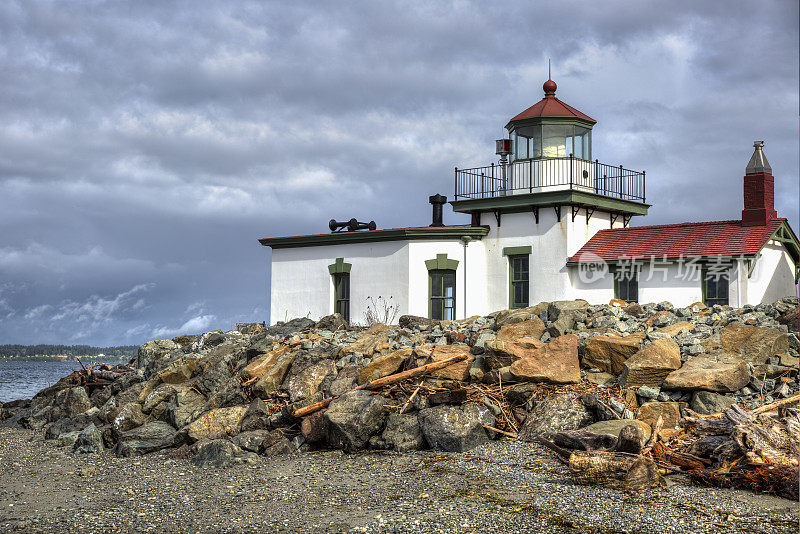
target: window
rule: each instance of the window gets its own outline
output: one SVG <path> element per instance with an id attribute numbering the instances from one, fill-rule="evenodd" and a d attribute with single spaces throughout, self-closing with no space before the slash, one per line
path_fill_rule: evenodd
<path id="1" fill-rule="evenodd" d="M 729 275 L 727 270 L 723 271 L 716 269 L 703 269 L 703 301 L 708 306 L 712 306 L 716 304 L 725 305 L 729 304 Z"/>
<path id="2" fill-rule="evenodd" d="M 440 320 L 455 320 L 455 283 L 456 277 L 455 270 L 435 269 L 429 270 L 430 290 L 430 318 Z"/>
<path id="3" fill-rule="evenodd" d="M 575 125 L 565 124 L 546 124 L 520 127 L 515 130 L 516 137 L 515 142 L 515 159 L 560 158 L 567 158 L 571 154 L 577 159 L 591 160 L 591 129 Z"/>
<path id="4" fill-rule="evenodd" d="M 350 309 L 349 305 L 350 291 L 350 277 L 349 273 L 338 273 L 333 275 L 334 279 L 334 293 L 335 297 L 334 304 L 334 313 L 340 313 L 348 322 L 350 319 Z"/>
<path id="5" fill-rule="evenodd" d="M 615 298 L 623 300 L 627 302 L 638 302 L 638 271 L 634 270 L 622 270 L 614 273 L 614 288 Z"/>
<path id="6" fill-rule="evenodd" d="M 526 253 L 525 255 L 517 255 L 509 256 L 510 284 L 510 308 L 524 308 L 529 306 L 529 257 Z"/>

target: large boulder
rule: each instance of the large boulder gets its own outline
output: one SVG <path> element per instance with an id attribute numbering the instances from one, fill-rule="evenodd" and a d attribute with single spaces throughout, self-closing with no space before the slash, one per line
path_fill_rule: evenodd
<path id="1" fill-rule="evenodd" d="M 581 379 L 578 355 L 578 337 L 572 334 L 558 337 L 545 344 L 542 348 L 526 350 L 525 356 L 513 362 L 510 367 L 511 374 L 515 379 L 523 381 L 548 382 L 558 384 L 578 383 Z"/>
<path id="2" fill-rule="evenodd" d="M 623 369 L 623 363 L 629 358 L 639 351 L 641 345 L 644 340 L 644 334 L 633 334 L 626 337 L 607 335 L 600 335 L 590 338 L 585 347 L 583 363 L 585 367 L 594 368 L 616 375 L 620 374 Z"/>
<path id="3" fill-rule="evenodd" d="M 262 399 L 256 398 L 251 403 L 245 412 L 240 422 L 240 428 L 242 432 L 267 429 L 270 428 L 269 420 L 271 415 L 269 407 Z"/>
<path id="4" fill-rule="evenodd" d="M 104 448 L 102 434 L 100 430 L 92 423 L 79 433 L 72 449 L 77 452 L 86 454 L 91 453 L 97 453 L 102 452 Z"/>
<path id="5" fill-rule="evenodd" d="M 278 388 L 283 382 L 285 377 L 296 357 L 296 353 L 285 353 L 279 357 L 273 366 L 267 371 L 263 375 L 252 387 L 252 393 L 259 397 L 266 397 Z"/>
<path id="6" fill-rule="evenodd" d="M 86 391 L 83 387 L 71 387 L 60 391 L 55 395 L 54 407 L 60 409 L 62 416 L 72 418 L 92 408 L 92 404 Z"/>
<path id="7" fill-rule="evenodd" d="M 520 429 L 519 439 L 525 441 L 532 441 L 537 436 L 546 436 L 556 432 L 579 429 L 593 422 L 594 418 L 592 413 L 586 408 L 579 398 L 568 395 L 552 395 L 536 403 L 533 409 L 526 417 Z"/>
<path id="8" fill-rule="evenodd" d="M 313 320 L 306 318 L 296 318 L 287 322 L 268 327 L 265 330 L 268 335 L 280 337 L 289 336 L 298 332 L 314 327 L 315 323 Z"/>
<path id="9" fill-rule="evenodd" d="M 387 416 L 386 405 L 390 404 L 389 400 L 383 397 L 364 390 L 358 390 L 347 393 L 332 401 L 324 415 L 326 421 L 327 439 L 332 446 L 349 451 L 361 449 L 366 445 L 371 437 L 381 432 Z"/>
<path id="10" fill-rule="evenodd" d="M 547 309 L 547 316 L 549 323 L 548 331 L 552 337 L 561 336 L 574 329 L 576 322 L 585 320 L 585 312 L 589 305 L 587 301 L 580 299 L 572 301 L 557 301 L 550 303 Z"/>
<path id="11" fill-rule="evenodd" d="M 217 437 L 227 435 L 234 435 L 240 431 L 240 423 L 244 415 L 248 408 L 244 406 L 232 406 L 234 407 L 218 408 L 204 414 L 188 425 L 182 430 L 192 443 L 193 442 L 208 437 Z"/>
<path id="12" fill-rule="evenodd" d="M 169 384 L 160 384 L 147 395 L 145 396 L 144 401 L 140 403 L 141 411 L 148 414 L 152 412 L 158 405 L 168 402 L 175 393 L 176 391 L 176 386 Z"/>
<path id="13" fill-rule="evenodd" d="M 491 341 L 486 344 L 485 364 L 489 370 L 498 370 L 502 368 L 510 366 L 515 362 L 523 358 L 530 357 L 535 352 L 537 352 L 545 347 L 545 343 L 535 338 L 522 338 L 513 342 L 507 341 Z"/>
<path id="14" fill-rule="evenodd" d="M 789 348 L 788 335 L 776 329 L 759 327 L 734 323 L 723 328 L 720 332 L 720 346 L 724 351 L 739 355 L 741 359 L 754 365 L 764 364 L 770 358 L 778 354 L 787 352 Z"/>
<path id="15" fill-rule="evenodd" d="M 168 384 L 180 384 L 190 379 L 200 368 L 200 362 L 196 359 L 185 361 L 179 360 L 172 363 L 158 375 L 162 382 Z"/>
<path id="16" fill-rule="evenodd" d="M 494 326 L 495 330 L 500 330 L 503 326 L 520 322 L 526 321 L 534 316 L 537 316 L 548 308 L 549 302 L 543 302 L 533 306 L 524 308 L 512 309 L 500 311 L 495 314 L 495 322 Z"/>
<path id="17" fill-rule="evenodd" d="M 490 437 L 483 425 L 494 426 L 495 418 L 486 407 L 471 403 L 460 406 L 439 405 L 421 410 L 418 415 L 419 422 L 425 439 L 431 447 L 436 450 L 456 452 L 463 452 L 489 441 Z"/>
<path id="18" fill-rule="evenodd" d="M 620 378 L 620 384 L 626 388 L 632 387 L 637 388 L 643 385 L 654 387 L 660 387 L 667 375 L 671 372 L 681 367 L 681 351 L 677 343 L 671 337 L 652 342 L 641 349 L 623 363 Z"/>
<path id="19" fill-rule="evenodd" d="M 315 328 L 319 330 L 327 330 L 331 331 L 346 330 L 349 328 L 348 322 L 341 313 L 335 313 L 330 315 L 329 315 L 322 318 L 317 322 Z"/>
<path id="20" fill-rule="evenodd" d="M 543 321 L 538 316 L 533 316 L 529 319 L 524 321 L 505 324 L 497 333 L 497 341 L 514 341 L 523 337 L 530 337 L 538 339 L 545 333 L 546 327 Z"/>
<path id="21" fill-rule="evenodd" d="M 720 394 L 701 390 L 693 393 L 689 408 L 700 415 L 709 415 L 723 412 L 731 406 L 736 403 L 734 399 Z"/>
<path id="22" fill-rule="evenodd" d="M 363 384 L 393 374 L 399 370 L 407 358 L 413 351 L 413 347 L 406 347 L 385 356 L 377 358 L 367 365 L 362 368 L 358 376 L 358 383 Z"/>
<path id="23" fill-rule="evenodd" d="M 121 407 L 112 423 L 115 433 L 120 434 L 141 426 L 149 421 L 148 416 L 143 413 L 141 405 L 137 403 L 128 403 Z"/>
<path id="24" fill-rule="evenodd" d="M 446 367 L 432 372 L 427 375 L 432 378 L 444 380 L 466 381 L 469 380 L 469 369 L 476 358 L 470 352 L 470 347 L 466 345 L 438 345 L 433 348 L 432 355 L 432 362 L 436 362 L 459 356 L 466 356 L 465 360 L 450 365 Z"/>
<path id="25" fill-rule="evenodd" d="M 373 325 L 361 334 L 361 337 L 354 342 L 341 348 L 339 355 L 343 357 L 353 354 L 357 352 L 369 357 L 374 353 L 377 346 L 386 343 L 388 339 L 387 329 L 387 325 L 380 323 Z"/>
<path id="26" fill-rule="evenodd" d="M 139 347 L 137 355 L 134 360 L 134 366 L 138 369 L 143 369 L 147 375 L 151 370 L 165 366 L 165 361 L 169 360 L 174 351 L 179 350 L 181 346 L 177 343 L 171 340 L 155 340 L 145 343 Z"/>
<path id="27" fill-rule="evenodd" d="M 381 436 L 381 438 L 387 448 L 393 449 L 399 452 L 405 452 L 421 449 L 425 447 L 425 441 L 417 414 L 391 414 L 387 419 L 385 428 Z"/>
<path id="28" fill-rule="evenodd" d="M 279 345 L 278 347 L 254 359 L 247 365 L 243 371 L 243 376 L 245 380 L 252 379 L 259 379 L 272 369 L 282 356 L 291 350 L 288 345 Z"/>
<path id="29" fill-rule="evenodd" d="M 694 331 L 696 327 L 693 323 L 686 321 L 680 321 L 657 329 L 656 328 L 655 332 L 665 334 L 673 338 L 683 332 L 689 332 Z"/>
<path id="30" fill-rule="evenodd" d="M 691 358 L 679 369 L 668 374 L 661 389 L 680 390 L 704 390 L 718 392 L 733 392 L 739 390 L 750 382 L 750 374 L 746 362 L 734 355 L 724 352 L 705 354 Z"/>
<path id="31" fill-rule="evenodd" d="M 54 439 L 58 438 L 63 434 L 69 433 L 75 431 L 79 431 L 85 428 L 94 421 L 92 417 L 84 413 L 71 418 L 63 418 L 47 426 L 45 432 L 45 439 Z"/>
<path id="32" fill-rule="evenodd" d="M 316 393 L 326 378 L 331 375 L 335 376 L 336 372 L 336 368 L 335 363 L 331 360 L 321 360 L 310 365 L 295 375 L 289 378 L 287 388 L 292 403 L 306 398 Z"/>
<path id="33" fill-rule="evenodd" d="M 180 444 L 180 439 L 175 428 L 165 422 L 159 421 L 148 423 L 120 435 L 116 447 L 117 455 L 127 457 L 146 454 L 160 450 L 173 447 Z"/>
<path id="34" fill-rule="evenodd" d="M 246 452 L 229 440 L 221 439 L 202 443 L 197 448 L 196 454 L 192 460 L 193 464 L 199 467 L 227 468 L 240 463 L 245 463 L 254 461 L 258 458 L 254 453 Z"/>
<path id="35" fill-rule="evenodd" d="M 176 386 L 174 395 L 170 399 L 166 407 L 166 418 L 168 422 L 176 428 L 181 428 L 194 420 L 195 414 L 199 412 L 206 399 L 205 397 L 190 387 L 182 386 Z"/>

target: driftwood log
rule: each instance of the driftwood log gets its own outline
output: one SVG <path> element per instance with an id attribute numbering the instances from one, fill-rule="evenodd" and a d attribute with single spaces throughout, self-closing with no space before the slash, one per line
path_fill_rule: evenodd
<path id="1" fill-rule="evenodd" d="M 360 390 L 375 390 L 385 386 L 391 385 L 407 379 L 423 375 L 449 366 L 467 359 L 467 355 L 459 355 L 443 360 L 431 363 L 412 369 L 378 379 L 349 390 L 348 392 Z M 332 401 L 339 397 L 328 398 L 300 409 L 293 411 L 293 417 L 299 418 L 328 407 Z"/>
<path id="2" fill-rule="evenodd" d="M 623 453 L 595 451 L 575 451 L 570 455 L 568 465 L 573 483 L 581 485 L 594 485 L 629 492 L 639 492 L 659 486 L 663 480 L 654 461 L 646 456 Z"/>

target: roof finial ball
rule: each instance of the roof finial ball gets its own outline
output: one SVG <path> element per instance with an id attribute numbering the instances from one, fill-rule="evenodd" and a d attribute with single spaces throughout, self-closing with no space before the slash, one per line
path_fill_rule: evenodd
<path id="1" fill-rule="evenodd" d="M 550 97 L 554 96 L 557 88 L 557 84 L 551 79 L 550 66 L 550 61 L 548 58 L 548 79 L 543 85 L 543 89 L 546 97 Z"/>

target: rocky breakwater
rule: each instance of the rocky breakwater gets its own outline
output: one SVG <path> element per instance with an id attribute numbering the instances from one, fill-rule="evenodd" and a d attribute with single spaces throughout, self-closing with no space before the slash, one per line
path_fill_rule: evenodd
<path id="1" fill-rule="evenodd" d="M 144 343 L 129 365 L 104 371 L 105 380 L 76 372 L 30 399 L 0 405 L 2 423 L 36 429 L 81 454 L 108 450 L 123 457 L 165 451 L 203 465 L 222 467 L 263 457 L 301 452 L 317 448 L 414 450 L 427 448 L 461 452 L 493 439 L 512 437 L 527 441 L 581 428 L 593 435 L 617 437 L 626 425 L 637 424 L 646 440 L 659 420 L 658 438 L 668 440 L 681 433 L 686 419 L 721 412 L 735 403 L 745 410 L 791 397 L 798 392 L 797 298 L 789 297 L 770 304 L 734 309 L 726 306 L 677 308 L 668 303 L 589 305 L 585 300 L 553 302 L 456 321 L 436 321 L 414 316 L 401 316 L 399 324 L 352 327 L 337 314 L 316 322 L 301 318 L 267 328 L 257 324 L 241 325 L 236 330 L 183 336 Z"/>

